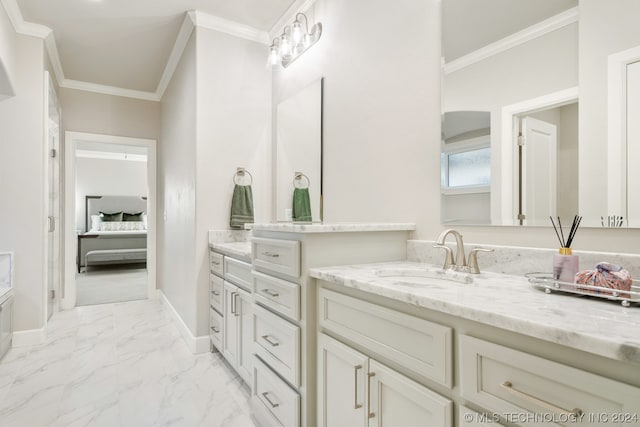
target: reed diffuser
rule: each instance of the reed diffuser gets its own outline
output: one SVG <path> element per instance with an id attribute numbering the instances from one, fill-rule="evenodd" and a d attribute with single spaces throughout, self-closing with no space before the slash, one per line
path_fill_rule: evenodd
<path id="1" fill-rule="evenodd" d="M 572 254 L 572 244 L 582 219 L 583 218 L 575 214 L 571 228 L 566 239 L 563 230 L 560 217 L 557 217 L 558 225 L 555 224 L 554 220 L 550 215 L 550 219 L 560 244 L 559 253 L 554 255 L 553 260 L 553 278 L 562 282 L 574 283 L 576 274 L 579 270 L 579 257 Z"/>

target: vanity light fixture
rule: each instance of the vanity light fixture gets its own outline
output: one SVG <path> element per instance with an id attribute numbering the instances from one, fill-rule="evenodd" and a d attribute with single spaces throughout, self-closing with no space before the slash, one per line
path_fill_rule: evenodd
<path id="1" fill-rule="evenodd" d="M 285 68 L 319 40 L 322 33 L 322 23 L 316 23 L 309 29 L 307 16 L 303 13 L 297 13 L 294 21 L 291 26 L 285 26 L 281 35 L 274 39 L 270 48 L 268 64 L 272 66 L 277 64 L 280 61 Z"/>

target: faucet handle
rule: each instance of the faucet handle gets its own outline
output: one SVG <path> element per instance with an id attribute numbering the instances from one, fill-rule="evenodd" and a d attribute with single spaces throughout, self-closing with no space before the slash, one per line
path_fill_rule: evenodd
<path id="1" fill-rule="evenodd" d="M 441 244 L 437 244 L 432 247 L 437 248 L 441 248 L 445 250 L 445 261 L 443 267 L 444 270 L 450 269 L 455 263 L 453 255 L 453 252 L 451 248 L 445 245 Z"/>
<path id="2" fill-rule="evenodd" d="M 491 249 L 479 247 L 471 250 L 469 254 L 468 261 L 468 265 L 469 273 L 475 274 L 479 274 L 480 272 L 478 261 L 478 252 L 493 252 L 495 249 Z"/>

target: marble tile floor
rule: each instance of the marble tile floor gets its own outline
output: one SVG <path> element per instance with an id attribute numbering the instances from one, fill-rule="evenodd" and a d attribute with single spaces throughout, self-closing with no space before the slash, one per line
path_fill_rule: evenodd
<path id="1" fill-rule="evenodd" d="M 253 427 L 248 403 L 249 390 L 218 354 L 191 354 L 162 303 L 154 299 L 130 302 L 80 307 L 54 314 L 46 329 L 46 343 L 37 346 L 11 349 L 0 363 L 0 427 L 73 427 L 80 426 L 103 427 L 151 427 L 164 426 Z"/>

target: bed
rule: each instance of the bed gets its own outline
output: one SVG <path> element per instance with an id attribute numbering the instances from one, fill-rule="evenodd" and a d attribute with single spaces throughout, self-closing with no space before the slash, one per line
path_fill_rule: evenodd
<path id="1" fill-rule="evenodd" d="M 84 267 L 86 271 L 90 265 L 109 264 L 146 263 L 147 251 L 147 230 L 146 223 L 147 201 L 146 197 L 128 196 L 85 196 L 85 226 L 86 232 L 78 235 L 77 252 L 77 263 L 78 273 Z"/>

